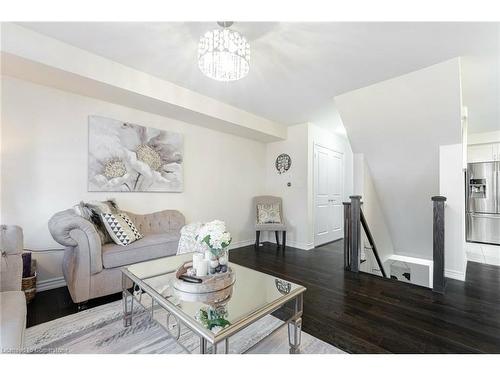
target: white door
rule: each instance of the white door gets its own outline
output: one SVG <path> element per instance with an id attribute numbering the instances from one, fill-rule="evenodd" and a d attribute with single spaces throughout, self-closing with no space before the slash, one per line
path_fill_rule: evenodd
<path id="1" fill-rule="evenodd" d="M 315 236 L 314 241 L 316 246 L 342 238 L 343 234 L 343 222 L 342 218 L 343 214 L 342 196 L 343 184 L 343 154 L 323 147 L 315 144 L 314 149 L 314 192 Z"/>

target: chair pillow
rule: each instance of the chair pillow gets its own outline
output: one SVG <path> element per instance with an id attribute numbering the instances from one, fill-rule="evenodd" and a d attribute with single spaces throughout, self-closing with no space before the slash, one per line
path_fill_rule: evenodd
<path id="1" fill-rule="evenodd" d="M 257 204 L 257 224 L 272 224 L 281 223 L 280 205 L 276 203 L 274 204 Z"/>
<path id="2" fill-rule="evenodd" d="M 114 213 L 106 212 L 101 214 L 101 218 L 103 222 L 108 233 L 115 243 L 122 246 L 126 246 L 134 242 L 139 239 L 143 238 L 143 236 L 138 230 L 135 225 L 127 214 L 120 212 Z"/>

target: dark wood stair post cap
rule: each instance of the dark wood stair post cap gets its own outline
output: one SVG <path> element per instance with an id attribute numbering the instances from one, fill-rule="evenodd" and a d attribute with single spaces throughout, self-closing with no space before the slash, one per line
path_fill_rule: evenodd
<path id="1" fill-rule="evenodd" d="M 442 196 L 434 196 L 430 199 L 432 199 L 432 201 L 446 201 L 447 199 L 446 197 Z"/>
<path id="2" fill-rule="evenodd" d="M 359 199 L 359 201 L 362 197 L 359 195 L 355 195 L 348 197 L 351 199 Z"/>

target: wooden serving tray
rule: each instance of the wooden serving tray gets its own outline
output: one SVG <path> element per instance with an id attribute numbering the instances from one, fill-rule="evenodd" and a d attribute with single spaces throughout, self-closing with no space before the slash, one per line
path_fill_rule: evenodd
<path id="1" fill-rule="evenodd" d="M 186 274 L 188 268 L 192 266 L 192 262 L 185 262 L 178 270 L 173 285 L 174 288 L 180 292 L 196 294 L 211 293 L 225 289 L 233 285 L 235 281 L 235 274 L 231 267 L 228 267 L 228 272 L 223 273 L 198 277 L 203 280 L 202 283 L 190 283 L 179 279 L 180 276 Z"/>

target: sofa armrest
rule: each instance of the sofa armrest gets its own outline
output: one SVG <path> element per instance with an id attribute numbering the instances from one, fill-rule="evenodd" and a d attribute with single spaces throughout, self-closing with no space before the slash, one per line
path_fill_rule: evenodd
<path id="1" fill-rule="evenodd" d="M 183 214 L 176 210 L 164 210 L 157 212 L 143 215 L 127 212 L 127 213 L 142 234 L 151 234 L 168 232 L 172 231 L 176 231 L 180 233 L 181 228 L 185 225 L 185 219 Z"/>
<path id="2" fill-rule="evenodd" d="M 101 240 L 93 223 L 76 214 L 71 208 L 57 213 L 49 220 L 48 226 L 51 234 L 55 241 L 68 248 L 78 248 L 79 251 L 88 251 L 90 259 L 90 270 L 91 274 L 95 274 L 101 272 L 103 268 L 102 263 L 102 251 Z"/>
<path id="3" fill-rule="evenodd" d="M 23 264 L 22 262 L 23 240 L 23 234 L 22 230 L 19 226 L 11 225 L 1 225 L 0 230 L 0 249 L 1 253 L 0 282 L 0 291 L 21 291 L 22 271 Z"/>

